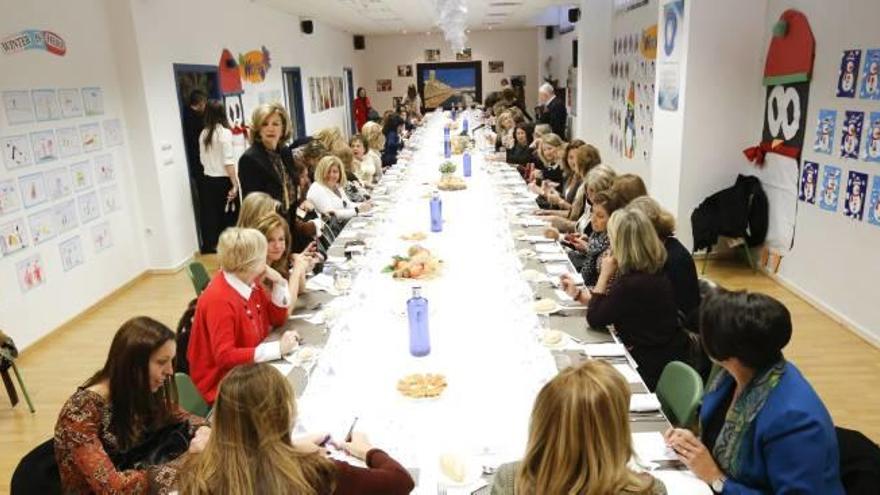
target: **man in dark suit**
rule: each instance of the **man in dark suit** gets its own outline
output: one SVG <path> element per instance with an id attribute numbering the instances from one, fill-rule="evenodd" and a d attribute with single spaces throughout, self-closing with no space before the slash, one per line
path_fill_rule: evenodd
<path id="1" fill-rule="evenodd" d="M 555 91 L 552 85 L 545 83 L 540 86 L 538 98 L 539 102 L 543 108 L 543 111 L 538 119 L 538 123 L 544 123 L 549 125 L 554 133 L 564 140 L 566 139 L 567 111 L 563 101 L 555 96 Z"/>

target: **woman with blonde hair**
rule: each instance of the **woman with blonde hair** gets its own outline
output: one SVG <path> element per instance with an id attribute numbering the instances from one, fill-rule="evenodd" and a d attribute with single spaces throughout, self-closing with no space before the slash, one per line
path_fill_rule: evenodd
<path id="1" fill-rule="evenodd" d="M 582 232 L 589 221 L 590 208 L 587 206 L 591 204 L 590 195 L 601 191 L 610 188 L 615 173 L 612 168 L 601 164 L 601 158 L 598 149 L 588 143 L 574 150 L 573 173 L 581 179 L 575 195 L 573 201 L 560 203 L 560 207 L 564 207 L 567 215 L 554 216 L 551 220 L 551 225 L 559 231 L 569 233 Z M 592 190 L 589 179 L 591 172 L 603 166 L 603 171 L 594 176 Z"/>
<path id="2" fill-rule="evenodd" d="M 382 168 L 381 153 L 385 145 L 385 137 L 382 131 L 381 125 L 375 122 L 367 122 L 361 129 L 361 134 L 364 138 L 367 144 L 367 148 L 364 160 L 369 160 L 375 169 L 375 173 L 373 177 L 373 184 L 378 183 L 382 176 Z"/>
<path id="3" fill-rule="evenodd" d="M 287 279 L 290 298 L 289 310 L 292 312 L 299 294 L 305 292 L 306 274 L 311 272 L 321 259 L 316 251 L 316 245 L 313 241 L 302 253 L 291 253 L 292 242 L 291 233 L 288 225 L 284 218 L 273 212 L 260 218 L 253 227 L 258 230 L 267 238 L 267 265 Z M 271 287 L 264 284 L 266 289 L 271 291 Z"/>
<path id="4" fill-rule="evenodd" d="M 313 135 L 313 139 L 323 145 L 326 150 L 332 150 L 341 145 L 347 144 L 346 143 L 341 131 L 338 126 L 335 126 L 324 128 L 318 131 Z"/>
<path id="5" fill-rule="evenodd" d="M 347 180 L 343 164 L 337 156 L 329 156 L 321 159 L 315 172 L 315 183 L 309 188 L 307 199 L 313 203 L 317 211 L 323 215 L 329 215 L 343 221 L 347 220 L 369 210 L 372 206 L 370 202 L 356 203 L 350 199 L 345 190 Z"/>
<path id="6" fill-rule="evenodd" d="M 213 403 L 220 380 L 235 366 L 251 362 L 264 362 L 278 359 L 298 346 L 299 335 L 294 331 L 285 331 L 275 342 L 263 342 L 273 328 L 279 327 L 286 323 L 291 299 L 287 281 L 276 271 L 267 265 L 267 242 L 262 233 L 255 229 L 231 227 L 222 232 L 218 245 L 218 260 L 221 268 L 198 298 L 187 353 L 191 376 L 197 388 L 208 403 Z M 271 290 L 268 294 L 263 286 L 270 286 Z"/>
<path id="7" fill-rule="evenodd" d="M 602 260 L 598 281 L 592 290 L 579 289 L 569 277 L 562 278 L 563 289 L 574 299 L 588 305 L 587 321 L 591 328 L 600 328 L 611 325 L 638 365 L 638 370 L 650 390 L 654 389 L 664 367 L 673 360 L 689 361 L 688 336 L 679 326 L 672 287 L 662 270 L 666 259 L 666 252 L 651 222 L 645 214 L 638 210 L 624 208 L 616 211 L 610 217 L 607 227 L 612 254 Z M 613 287 L 609 288 L 609 281 L 616 276 Z"/>
<path id="8" fill-rule="evenodd" d="M 331 154 L 339 158 L 343 165 L 344 173 L 346 178 L 345 191 L 351 200 L 357 203 L 363 202 L 369 197 L 369 193 L 357 174 L 355 167 L 355 157 L 352 149 L 347 144 L 341 144 L 334 148 Z"/>
<path id="9" fill-rule="evenodd" d="M 541 164 L 538 168 L 540 176 L 543 180 L 552 182 L 552 186 L 561 194 L 561 190 L 564 179 L 563 172 L 563 163 L 565 159 L 564 153 L 566 144 L 557 134 L 550 133 L 542 136 L 540 145 L 537 149 L 537 154 Z"/>
<path id="10" fill-rule="evenodd" d="M 255 191 L 265 192 L 282 204 L 282 213 L 286 218 L 291 207 L 296 201 L 296 190 L 292 180 L 294 165 L 292 153 L 285 146 L 291 136 L 290 118 L 285 108 L 277 103 L 259 105 L 253 113 L 250 138 L 251 145 L 239 159 L 239 178 L 243 196 Z"/>
<path id="11" fill-rule="evenodd" d="M 609 364 L 599 360 L 590 360 L 577 367 L 571 367 L 562 371 L 542 388 L 537 397 L 533 407 L 525 456 L 521 461 L 500 466 L 493 482 L 492 495 L 576 494 L 581 495 L 662 495 L 667 492 L 663 483 L 648 474 L 637 474 L 627 466 L 634 453 L 630 429 L 629 412 L 630 388 L 624 377 Z"/>
<path id="12" fill-rule="evenodd" d="M 562 194 L 555 189 L 543 188 L 542 193 L 543 200 L 539 198 L 538 203 L 543 208 L 536 213 L 540 215 L 548 215 L 563 218 L 567 218 L 571 212 L 572 207 L 584 177 L 580 173 L 581 167 L 577 163 L 577 150 L 587 145 L 584 141 L 579 139 L 575 139 L 565 145 L 563 154 L 564 158 L 561 162 L 563 173 L 563 182 L 561 186 Z"/>

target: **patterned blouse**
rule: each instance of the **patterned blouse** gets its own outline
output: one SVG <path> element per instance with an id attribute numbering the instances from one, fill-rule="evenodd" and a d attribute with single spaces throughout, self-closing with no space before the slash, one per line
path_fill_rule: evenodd
<path id="1" fill-rule="evenodd" d="M 603 232 L 591 232 L 587 240 L 587 248 L 585 254 L 584 263 L 581 270 L 581 274 L 587 287 L 594 287 L 598 281 L 602 261 L 605 253 L 609 251 L 610 243 L 607 233 Z"/>
<path id="2" fill-rule="evenodd" d="M 62 486 L 65 494 L 161 494 L 168 493 L 176 480 L 177 471 L 184 461 L 186 454 L 167 464 L 150 467 L 146 470 L 136 470 L 118 471 L 111 460 L 110 454 L 114 454 L 119 450 L 117 438 L 109 429 L 112 415 L 111 405 L 100 394 L 80 387 L 63 406 L 56 424 L 54 441 L 56 459 L 60 471 Z M 190 421 L 192 435 L 198 427 L 207 425 L 206 420 L 178 409 L 173 417 L 180 422 Z"/>

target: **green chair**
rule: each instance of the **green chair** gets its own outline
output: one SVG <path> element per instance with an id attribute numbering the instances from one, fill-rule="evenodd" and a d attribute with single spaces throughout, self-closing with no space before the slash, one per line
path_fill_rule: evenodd
<path id="1" fill-rule="evenodd" d="M 210 281 L 210 277 L 203 264 L 197 261 L 193 261 L 186 268 L 187 273 L 194 287 L 197 296 L 201 295 L 201 294 Z"/>
<path id="2" fill-rule="evenodd" d="M 688 365 L 679 361 L 673 361 L 666 365 L 659 379 L 655 392 L 667 417 L 674 426 L 687 428 L 697 424 L 697 414 L 703 393 L 703 381 L 700 375 Z"/>
<path id="3" fill-rule="evenodd" d="M 177 372 L 175 375 L 175 382 L 178 394 L 178 400 L 181 408 L 195 415 L 202 417 L 206 417 L 210 411 L 210 407 L 205 401 L 191 379 L 190 376 L 184 373 Z"/>

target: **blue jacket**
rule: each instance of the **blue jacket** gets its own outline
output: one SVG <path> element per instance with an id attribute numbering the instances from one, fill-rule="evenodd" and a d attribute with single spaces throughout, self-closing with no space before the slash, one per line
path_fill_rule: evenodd
<path id="1" fill-rule="evenodd" d="M 829 414 L 817 394 L 793 364 L 786 362 L 784 374 L 749 428 L 739 453 L 740 457 L 741 474 L 738 479 L 727 479 L 723 494 L 728 495 L 786 494 L 845 495 L 840 478 L 838 445 L 833 424 Z M 734 381 L 728 374 L 717 389 L 704 395 L 701 418 L 704 425 L 715 413 L 726 414 L 726 411 L 718 411 L 727 395 L 733 393 Z"/>

